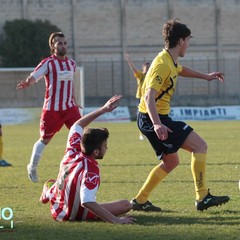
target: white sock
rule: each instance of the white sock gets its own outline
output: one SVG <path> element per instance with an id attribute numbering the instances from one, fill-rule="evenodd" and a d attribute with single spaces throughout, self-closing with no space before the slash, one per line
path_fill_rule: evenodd
<path id="1" fill-rule="evenodd" d="M 40 159 L 41 159 L 42 153 L 44 149 L 46 146 L 40 139 L 34 144 L 31 157 L 30 162 L 30 164 L 32 168 L 36 168 L 39 163 Z"/>

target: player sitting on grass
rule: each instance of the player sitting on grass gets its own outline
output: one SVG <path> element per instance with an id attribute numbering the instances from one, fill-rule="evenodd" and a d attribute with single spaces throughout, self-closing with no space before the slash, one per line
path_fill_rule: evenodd
<path id="1" fill-rule="evenodd" d="M 107 112 L 114 110 L 118 105 L 121 96 L 116 95 L 107 101 L 104 106 L 93 112 L 84 116 L 80 119 L 71 127 L 68 138 L 65 154 L 60 165 L 60 170 L 56 182 L 53 180 L 48 180 L 44 185 L 42 194 L 39 200 L 44 204 L 50 201 L 51 216 L 58 221 L 71 220 L 69 221 L 77 220 L 81 221 L 88 220 L 94 220 L 101 219 L 107 222 L 122 224 L 129 224 L 134 223 L 135 219 L 130 216 L 117 217 L 132 209 L 131 203 L 127 200 L 121 200 L 109 203 L 99 204 L 96 201 L 96 196 L 100 183 L 99 169 L 97 159 L 102 159 L 104 156 L 107 149 L 107 139 L 109 135 L 107 128 L 84 128 L 99 116 Z"/>

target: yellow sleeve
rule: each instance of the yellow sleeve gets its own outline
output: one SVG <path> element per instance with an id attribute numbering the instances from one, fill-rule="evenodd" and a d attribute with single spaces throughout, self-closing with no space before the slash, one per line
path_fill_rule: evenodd
<path id="1" fill-rule="evenodd" d="M 139 83 L 143 77 L 144 74 L 140 71 L 136 71 L 138 72 L 134 73 L 134 76 Z"/>

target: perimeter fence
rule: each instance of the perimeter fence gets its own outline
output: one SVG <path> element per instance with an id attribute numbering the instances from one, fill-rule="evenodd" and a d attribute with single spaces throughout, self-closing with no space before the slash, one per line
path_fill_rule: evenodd
<path id="1" fill-rule="evenodd" d="M 217 81 L 209 82 L 197 79 L 179 77 L 177 88 L 172 101 L 172 106 L 199 106 L 234 105 L 240 105 L 240 58 L 235 59 L 201 59 L 181 60 L 181 64 L 188 66 L 202 72 L 209 72 L 220 71 L 225 74 L 225 83 Z M 135 113 L 136 109 L 136 103 L 135 94 L 137 86 L 136 81 L 131 70 L 128 66 L 126 62 L 112 60 L 108 61 L 82 61 L 77 64 L 83 67 L 84 77 L 83 76 L 84 84 L 84 101 L 85 107 L 99 106 L 111 96 L 115 94 L 121 94 L 123 97 L 121 104 L 129 107 L 131 112 Z M 20 91 L 15 88 L 19 81 L 27 77 L 27 73 L 13 72 L 11 76 L 6 78 L 6 74 L 0 71 L 0 108 L 25 107 L 41 107 L 43 102 L 44 94 L 44 80 L 28 89 Z M 146 59 L 134 61 L 136 67 L 141 69 L 142 64 Z"/>

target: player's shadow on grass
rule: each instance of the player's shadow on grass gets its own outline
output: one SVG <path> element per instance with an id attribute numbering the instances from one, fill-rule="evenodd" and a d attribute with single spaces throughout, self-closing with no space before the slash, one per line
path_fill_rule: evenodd
<path id="1" fill-rule="evenodd" d="M 137 220 L 136 224 L 141 225 L 149 226 L 160 225 L 158 224 L 165 225 L 195 225 L 193 224 L 209 225 L 213 224 L 214 225 L 230 225 L 234 226 L 235 225 L 239 226 L 240 218 L 240 211 L 225 211 L 221 212 L 221 211 L 217 212 L 215 211 L 206 215 L 202 216 L 200 211 L 198 216 L 191 217 L 183 216 L 180 213 L 177 217 L 176 214 L 173 216 L 169 216 L 168 213 L 172 214 L 170 213 L 172 212 L 165 211 L 167 212 L 157 214 L 145 213 L 144 215 L 140 215 L 134 216 L 134 213 L 133 215 Z M 229 216 L 226 215 L 229 214 Z M 223 216 L 220 215 L 225 215 Z"/>

